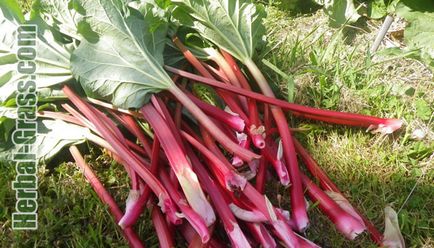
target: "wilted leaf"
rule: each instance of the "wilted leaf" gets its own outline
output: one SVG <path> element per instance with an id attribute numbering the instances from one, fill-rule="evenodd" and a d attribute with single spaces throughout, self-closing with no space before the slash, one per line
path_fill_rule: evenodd
<path id="1" fill-rule="evenodd" d="M 399 228 L 398 218 L 397 213 L 390 207 L 388 206 L 384 209 L 385 213 L 385 230 L 383 240 L 383 246 L 387 247 L 388 248 L 405 248 L 405 243 Z"/>
<path id="2" fill-rule="evenodd" d="M 340 194 L 332 191 L 325 191 L 325 193 L 339 205 L 342 209 L 362 223 L 364 223 L 362 218 L 361 217 L 346 198 Z"/>

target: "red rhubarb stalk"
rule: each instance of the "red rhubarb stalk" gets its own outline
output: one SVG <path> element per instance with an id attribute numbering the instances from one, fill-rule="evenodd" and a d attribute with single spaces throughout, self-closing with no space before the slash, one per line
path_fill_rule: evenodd
<path id="1" fill-rule="evenodd" d="M 321 186 L 324 190 L 328 191 L 335 192 L 343 197 L 344 195 L 323 170 L 306 150 L 294 137 L 294 142 L 297 152 L 301 157 L 304 163 L 309 171 L 314 177 L 318 179 Z M 383 236 L 374 225 L 374 224 L 363 215 L 361 213 L 358 209 L 353 207 L 356 213 L 363 221 L 366 226 L 372 240 L 379 245 L 382 245 Z"/>
<path id="2" fill-rule="evenodd" d="M 265 184 L 267 168 L 267 162 L 264 156 L 264 151 L 262 151 L 262 153 L 263 157 L 260 160 L 259 165 L 259 169 L 256 178 L 256 182 L 255 187 L 262 195 L 264 192 L 265 188 Z"/>
<path id="3" fill-rule="evenodd" d="M 222 49 L 221 51 L 223 56 L 227 63 L 231 66 L 232 70 L 233 71 L 241 86 L 241 88 L 243 88 L 250 91 L 252 90 L 247 80 L 247 79 L 239 67 L 237 63 L 233 57 L 228 53 Z M 249 115 L 250 123 L 259 129 L 262 127 L 260 119 L 258 115 L 259 112 L 257 108 L 257 104 L 255 100 L 250 98 L 248 99 L 248 103 Z M 255 146 L 261 149 L 265 146 L 265 142 L 256 144 L 255 140 L 254 139 Z M 258 142 L 260 142 L 259 139 Z M 262 133 L 261 136 L 262 138 Z"/>
<path id="4" fill-rule="evenodd" d="M 342 120 L 351 121 L 351 125 L 369 128 L 381 133 L 387 134 L 397 130 L 402 126 L 402 120 L 382 118 L 358 114 L 350 113 L 319 109 L 311 107 L 304 106 L 265 96 L 256 92 L 244 90 L 218 81 L 203 77 L 168 66 L 165 66 L 166 70 L 178 74 L 182 76 L 211 86 L 242 95 L 276 106 L 292 111 L 309 115 L 318 116 L 323 121 L 339 124 L 337 122 Z"/>
<path id="5" fill-rule="evenodd" d="M 158 138 L 161 144 L 162 149 L 164 150 L 170 165 L 178 180 L 190 206 L 204 219 L 208 226 L 215 222 L 215 216 L 211 206 L 207 200 L 198 181 L 197 176 L 192 169 L 190 164 L 186 157 L 185 151 L 183 151 L 182 144 L 178 143 L 177 140 L 169 127 L 157 111 L 151 104 L 146 104 L 141 110 L 145 118 L 150 124 L 154 130 L 155 134 Z"/>
<path id="6" fill-rule="evenodd" d="M 222 175 L 224 184 L 227 190 L 232 191 L 237 191 L 241 190 L 245 187 L 247 180 L 240 175 L 235 172 L 230 165 L 225 164 L 219 157 L 209 150 L 200 142 L 186 132 L 181 132 L 182 137 L 188 142 L 202 154 L 211 162 L 214 167 L 216 167 L 220 174 Z"/>
<path id="7" fill-rule="evenodd" d="M 172 87 L 170 91 L 172 94 L 176 96 L 177 100 L 181 102 L 186 109 L 201 123 L 201 126 L 205 127 L 221 145 L 225 147 L 227 151 L 229 151 L 237 155 L 245 161 L 248 162 L 254 159 L 258 159 L 260 156 L 252 152 L 241 147 L 228 138 L 210 119 L 209 117 L 204 114 L 200 108 L 191 101 L 189 97 L 184 94 L 180 89 L 176 87 Z"/>
<path id="8" fill-rule="evenodd" d="M 246 162 L 249 162 L 253 159 L 257 159 L 260 157 L 258 155 L 253 153 L 246 149 L 241 148 L 240 146 L 236 147 L 233 147 L 234 143 L 227 141 L 230 139 L 219 130 L 216 125 L 207 118 L 207 120 L 198 118 L 200 114 L 193 113 L 193 107 L 199 108 L 195 105 L 193 106 L 185 105 L 188 104 L 183 98 L 185 94 L 182 95 L 171 91 L 178 100 L 195 116 L 208 131 L 212 134 L 214 138 L 218 141 L 225 147 L 227 151 L 233 152 Z M 213 77 L 193 54 L 188 50 L 185 47 L 179 40 L 176 36 L 173 40 L 174 44 L 178 46 L 178 47 L 184 55 L 185 58 L 198 70 L 200 74 L 207 78 L 214 79 Z M 230 106 L 232 110 L 237 111 L 237 110 L 233 108 L 239 104 L 232 102 L 236 99 L 231 99 L 232 97 L 222 92 L 221 96 L 226 103 Z M 228 139 L 223 141 L 221 137 L 214 136 L 220 131 L 224 138 Z M 210 129 L 216 129 L 217 131 L 213 130 L 214 133 L 211 133 Z M 175 90 L 180 90 L 176 87 L 171 87 Z M 202 110 L 198 112 L 203 113 Z M 204 122 L 208 120 L 209 122 Z M 219 93 L 219 91 L 216 92 Z"/>
<path id="9" fill-rule="evenodd" d="M 307 215 L 302 186 L 300 178 L 300 173 L 294 146 L 292 139 L 292 134 L 285 116 L 281 108 L 276 106 L 270 106 L 271 113 L 273 116 L 280 134 L 281 139 L 283 146 L 283 153 L 289 174 L 291 185 L 290 191 L 291 203 L 291 210 L 292 218 L 299 232 L 303 232 L 308 225 L 309 221 Z M 255 63 L 250 58 L 244 62 L 247 67 L 254 78 L 265 95 L 271 98 L 275 98 L 275 96 L 267 81 Z"/>
<path id="10" fill-rule="evenodd" d="M 209 59 L 210 59 L 215 62 L 227 77 L 229 82 L 236 87 L 242 88 L 240 87 L 242 87 L 236 75 L 232 69 L 230 65 L 225 59 L 216 49 L 212 48 L 205 48 L 204 51 L 209 55 Z M 248 109 L 247 99 L 246 98 L 242 96 L 237 96 L 240 100 L 241 105 L 242 105 L 244 110 L 247 111 Z"/>
<path id="11" fill-rule="evenodd" d="M 239 248 L 250 247 L 249 243 L 244 235 L 235 218 L 224 199 L 223 193 L 218 185 L 216 185 L 212 178 L 209 175 L 206 169 L 196 156 L 190 148 L 188 154 L 196 171 L 200 181 L 204 186 L 205 190 L 207 191 L 222 222 L 226 232 L 233 246 L 234 247 Z"/>
<path id="12" fill-rule="evenodd" d="M 274 239 L 268 231 L 265 226 L 259 223 L 246 223 L 246 225 L 250 231 L 254 239 L 259 243 L 260 243 L 263 248 L 273 248 L 277 247 L 277 245 Z"/>
<path id="13" fill-rule="evenodd" d="M 99 180 L 91 168 L 87 164 L 84 160 L 76 146 L 71 146 L 69 149 L 77 164 L 80 168 L 88 181 L 103 203 L 107 205 L 115 220 L 115 221 L 119 221 L 122 217 L 123 213 L 122 212 L 112 197 Z M 132 228 L 127 228 L 122 230 L 124 235 L 131 247 L 138 247 L 136 248 L 144 247 L 138 236 Z"/>
<path id="14" fill-rule="evenodd" d="M 179 226 L 179 229 L 187 242 L 190 244 L 193 242 L 194 242 L 195 237 L 197 234 L 193 228 L 189 223 L 186 223 Z M 211 238 L 207 245 L 211 248 L 222 248 L 227 247 L 223 245 L 217 240 L 213 237 L 211 237 Z"/>
<path id="15" fill-rule="evenodd" d="M 281 184 L 284 186 L 288 186 L 290 182 L 289 174 L 283 157 L 283 150 L 282 143 L 279 139 L 278 144 L 277 144 L 273 141 L 269 139 L 269 140 L 266 147 L 263 152 L 263 156 L 264 155 L 266 160 L 272 165 L 277 174 Z"/>
<path id="16" fill-rule="evenodd" d="M 92 122 L 101 134 L 104 139 L 110 144 L 117 153 L 122 155 L 134 171 L 150 186 L 152 190 L 157 196 L 159 200 L 159 205 L 162 209 L 162 211 L 167 213 L 170 219 L 176 220 L 174 205 L 167 192 L 161 184 L 151 172 L 140 163 L 140 162 L 128 148 L 122 143 L 114 137 L 112 133 L 106 128 L 99 118 L 96 117 L 87 104 L 87 103 L 80 99 L 68 86 L 64 86 L 63 91 L 68 97 L 76 106 L 80 106 L 80 108 L 85 116 Z"/>
<path id="17" fill-rule="evenodd" d="M 232 128 L 236 131 L 241 132 L 244 130 L 245 126 L 244 120 L 241 118 L 236 114 L 231 114 L 223 110 L 200 100 L 194 96 L 190 94 L 189 95 L 190 99 L 200 108 L 207 114 L 211 116 L 221 122 L 227 125 Z"/>
<path id="18" fill-rule="evenodd" d="M 203 218 L 195 211 L 189 206 L 186 199 L 176 189 L 173 185 L 167 174 L 164 170 L 160 170 L 159 174 L 161 181 L 166 188 L 170 195 L 181 211 L 183 216 L 193 227 L 200 236 L 203 243 L 207 243 L 210 238 L 210 234 L 208 229 L 207 224 Z"/>
<path id="19" fill-rule="evenodd" d="M 138 219 L 143 212 L 145 206 L 148 201 L 151 194 L 151 190 L 148 185 L 145 185 L 142 193 L 136 203 L 131 207 L 130 211 L 126 212 L 118 224 L 123 228 L 128 227 L 136 223 Z M 151 153 L 151 164 L 149 169 L 151 173 L 155 175 L 157 173 L 160 160 L 159 159 L 160 144 L 158 138 L 159 137 L 154 137 L 154 140 Z"/>
<path id="20" fill-rule="evenodd" d="M 363 222 L 348 213 L 344 210 L 332 199 L 324 192 L 314 183 L 306 176 L 302 173 L 302 180 L 305 187 L 311 199 L 316 202 L 319 202 L 319 207 L 325 215 L 327 215 L 329 218 L 335 225 L 338 231 L 340 232 L 346 237 L 351 240 L 352 240 L 367 229 Z"/>
<path id="21" fill-rule="evenodd" d="M 165 218 L 159 209 L 154 206 L 151 212 L 151 216 L 154 228 L 156 231 L 159 242 L 159 246 L 162 248 L 171 248 L 175 247 L 175 243 L 173 237 L 173 233 L 171 233 L 169 229 Z"/>

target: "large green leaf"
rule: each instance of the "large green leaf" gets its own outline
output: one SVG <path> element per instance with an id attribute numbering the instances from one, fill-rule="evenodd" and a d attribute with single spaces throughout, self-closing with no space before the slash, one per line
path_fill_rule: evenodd
<path id="1" fill-rule="evenodd" d="M 244 61 L 249 60 L 253 57 L 256 47 L 263 37 L 265 33 L 265 29 L 262 23 L 262 19 L 266 16 L 262 7 L 256 6 L 249 1 L 241 0 L 173 0 L 174 3 L 180 6 L 180 9 L 175 12 L 178 16 L 179 21 L 184 25 L 188 25 L 194 28 L 204 37 L 230 53 L 239 60 Z"/>
<path id="2" fill-rule="evenodd" d="M 18 118 L 17 117 L 17 109 L 13 107 L 10 107 L 0 106 L 0 144 L 6 144 L 10 140 L 10 136 L 11 132 L 15 127 L 15 123 L 14 119 Z"/>
<path id="3" fill-rule="evenodd" d="M 396 8 L 396 11 L 398 15 L 406 19 L 408 23 L 405 29 L 404 34 L 404 39 L 405 43 L 409 49 L 416 49 L 420 50 L 420 55 L 421 59 L 427 63 L 432 68 L 434 68 L 434 9 L 433 5 L 429 5 L 427 1 L 421 1 L 419 6 L 413 2 L 408 3 L 405 1 L 398 4 Z M 423 3 L 427 4 L 424 7 Z"/>
<path id="4" fill-rule="evenodd" d="M 150 94 L 169 88 L 172 83 L 170 78 L 163 68 L 163 51 L 166 43 L 167 23 L 159 17 L 154 15 L 152 10 L 141 13 L 134 9 L 126 7 L 124 1 L 118 0 L 76 0 L 86 12 L 85 20 L 91 30 L 82 33 L 86 38 L 74 52 L 71 59 L 73 75 L 78 78 L 86 93 L 94 97 L 109 99 L 114 105 L 127 108 L 138 108 L 142 106 L 149 100 Z"/>
<path id="5" fill-rule="evenodd" d="M 77 30 L 78 25 L 82 18 L 82 15 L 77 12 L 74 8 L 74 0 L 36 0 L 33 5 L 32 9 L 34 15 L 40 15 L 47 23 L 49 25 L 60 31 L 60 32 L 76 39 L 80 41 L 80 37 Z"/>
<path id="6" fill-rule="evenodd" d="M 317 4 L 323 5 L 325 13 L 329 16 L 330 20 L 330 25 L 337 27 L 347 23 L 351 23 L 355 22 L 359 19 L 360 15 L 358 14 L 354 4 L 354 0 L 314 0 Z"/>
<path id="7" fill-rule="evenodd" d="M 90 133 L 90 130 L 86 128 L 58 120 L 38 119 L 37 124 L 38 124 L 37 135 L 31 150 L 29 153 L 34 153 L 39 161 L 47 161 L 56 155 L 63 147 L 74 144 L 78 144 L 84 142 Z M 7 144 L 2 144 L 0 147 L 0 162 L 12 162 L 13 154 L 19 152 L 24 146 L 24 144 L 18 145 L 14 145 L 10 142 Z"/>
<path id="8" fill-rule="evenodd" d="M 387 16 L 387 7 L 384 1 L 385 0 L 371 0 L 368 4 L 368 13 L 367 13 L 370 18 L 376 19 L 383 18 L 386 14 Z"/>
<path id="9" fill-rule="evenodd" d="M 19 23 L 24 21 L 24 17 L 22 12 L 17 1 L 15 0 L 3 0 L 1 1 L 0 2 L 0 8 L 2 9 L 2 13 L 6 20 L 13 23 Z"/>
<path id="10" fill-rule="evenodd" d="M 12 96 L 17 88 L 17 83 L 21 80 L 27 79 L 27 75 L 18 73 L 17 68 L 18 59 L 16 54 L 18 50 L 17 41 L 17 30 L 21 23 L 37 25 L 38 28 L 36 48 L 36 57 L 35 61 L 37 68 L 35 75 L 38 88 L 48 87 L 57 84 L 70 80 L 72 76 L 70 69 L 70 57 L 72 48 L 59 42 L 60 35 L 45 23 L 41 18 L 35 17 L 31 21 L 23 22 L 20 13 L 12 12 L 10 7 L 2 2 L 0 6 L 0 103 L 2 103 Z"/>

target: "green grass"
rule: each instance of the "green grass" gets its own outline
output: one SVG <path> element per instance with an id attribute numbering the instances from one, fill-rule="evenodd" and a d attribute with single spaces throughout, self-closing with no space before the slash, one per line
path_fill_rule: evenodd
<path id="1" fill-rule="evenodd" d="M 292 120 L 292 125 L 306 127 L 310 129 L 297 135 L 307 147 L 323 168 L 355 205 L 382 231 L 384 227 L 383 207 L 390 204 L 399 214 L 400 226 L 408 247 L 434 247 L 434 157 L 434 129 L 433 114 L 434 86 L 432 73 L 416 60 L 375 56 L 371 59 L 367 52 L 377 30 L 360 23 L 357 27 L 340 30 L 327 28 L 327 19 L 321 11 L 309 15 L 297 16 L 277 7 L 268 7 L 267 25 L 269 46 L 261 55 L 286 73 L 293 76 L 295 83 L 295 102 L 317 107 L 405 119 L 406 126 L 402 131 L 387 137 L 367 133 L 361 129 L 336 126 L 302 120 Z M 39 229 L 34 232 L 15 232 L 10 229 L 10 216 L 14 208 L 15 194 L 10 188 L 14 170 L 10 167 L 0 166 L 0 185 L 9 185 L 0 189 L 0 247 L 7 247 L 13 244 L 18 247 L 125 247 L 126 243 L 108 212 L 73 164 L 54 161 L 41 169 L 39 180 Z M 366 235 L 350 243 L 334 230 L 333 226 L 315 206 L 308 209 L 312 224 L 307 233 L 307 237 L 323 247 L 374 247 Z M 82 145 L 90 150 L 89 162 L 118 201 L 124 203 L 128 188 L 126 177 L 119 165 L 113 163 L 103 154 L 89 146 Z M 156 247 L 157 243 L 148 214 L 146 212 L 135 228 L 149 247 Z M 263 66 L 275 83 L 276 92 L 281 92 L 281 97 L 286 98 L 288 80 L 277 76 L 268 67 Z M 270 195 L 282 194 L 282 207 L 288 208 L 289 191 L 277 186 L 271 186 L 266 189 Z M 427 136 L 419 141 L 411 138 L 414 129 L 426 130 Z"/>
<path id="2" fill-rule="evenodd" d="M 421 62 L 406 59 L 375 56 L 371 59 L 367 52 L 375 36 L 375 31 L 362 26 L 350 27 L 340 30 L 327 28 L 327 19 L 321 11 L 309 16 L 302 16 L 291 18 L 289 14 L 277 8 L 269 7 L 268 11 L 267 26 L 269 30 L 272 50 L 266 54 L 267 60 L 271 61 L 287 73 L 293 75 L 296 85 L 295 102 L 323 108 L 404 119 L 406 124 L 404 130 L 389 137 L 384 137 L 367 133 L 363 130 L 300 120 L 294 120 L 293 125 L 309 127 L 309 131 L 298 135 L 324 169 L 337 184 L 350 198 L 376 225 L 382 232 L 383 228 L 383 208 L 390 204 L 399 214 L 400 225 L 408 247 L 434 247 L 434 183 L 434 155 L 434 127 L 433 114 L 434 86 L 432 74 Z M 359 238 L 355 243 L 347 241 L 334 231 L 332 224 L 324 218 L 318 209 L 311 209 L 312 225 L 307 234 L 308 238 L 325 247 L 367 247 L 371 244 L 368 237 Z M 423 129 L 428 135 L 420 142 L 410 138 L 414 129 Z M 287 91 L 287 83 L 283 78 L 273 77 L 284 98 Z M 279 191 L 283 195 L 288 193 Z"/>

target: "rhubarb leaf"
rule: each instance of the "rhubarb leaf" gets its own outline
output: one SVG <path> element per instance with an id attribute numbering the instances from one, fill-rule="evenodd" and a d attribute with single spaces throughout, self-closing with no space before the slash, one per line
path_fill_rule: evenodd
<path id="1" fill-rule="evenodd" d="M 25 23 L 21 13 L 16 11 L 11 1 L 2 1 L 0 4 L 0 103 L 4 102 L 14 95 L 19 81 L 27 78 L 28 76 L 17 71 L 18 61 L 17 53 L 18 53 L 17 39 L 18 29 L 21 24 L 32 24 L 37 25 L 37 44 L 34 48 L 36 51 L 36 70 L 34 74 L 36 77 L 35 81 L 38 88 L 48 87 L 57 84 L 70 80 L 72 77 L 69 67 L 70 63 L 69 61 L 72 48 L 68 45 L 61 44 L 57 38 L 62 36 L 51 28 L 38 16 Z"/>
<path id="2" fill-rule="evenodd" d="M 58 120 L 47 120 L 37 119 L 37 134 L 29 153 L 36 154 L 37 161 L 47 161 L 56 155 L 60 150 L 66 146 L 81 143 L 85 141 L 87 136 L 91 132 L 86 128 Z M 0 145 L 0 162 L 9 162 L 13 161 L 13 154 L 17 153 L 24 148 L 25 145 L 31 141 L 19 145 L 15 145 L 10 142 Z"/>
<path id="3" fill-rule="evenodd" d="M 263 37 L 265 33 L 265 29 L 261 21 L 266 15 L 264 10 L 261 6 L 257 6 L 249 1 L 241 0 L 216 0 L 212 1 L 208 0 L 173 0 L 180 8 L 175 12 L 181 24 L 189 26 L 195 29 L 204 37 L 219 47 L 225 50 L 241 61 L 245 61 L 249 60 L 253 57 L 256 47 Z"/>
<path id="4" fill-rule="evenodd" d="M 11 132 L 15 127 L 15 123 L 14 119 L 18 118 L 17 117 L 17 109 L 13 107 L 10 107 L 0 106 L 0 144 L 4 144 L 8 143 L 11 137 Z"/>
<path id="5" fill-rule="evenodd" d="M 384 1 L 385 0 L 373 0 L 368 3 L 368 13 L 367 13 L 370 18 L 376 19 L 383 18 L 386 14 L 387 16 L 387 7 Z"/>
<path id="6" fill-rule="evenodd" d="M 82 17 L 74 8 L 74 0 L 36 0 L 32 7 L 33 15 L 40 15 L 47 23 L 49 25 L 60 31 L 60 32 L 78 40 L 80 40 L 80 37 L 78 33 L 77 27 Z"/>
<path id="7" fill-rule="evenodd" d="M 84 34 L 85 39 L 75 51 L 71 59 L 73 74 L 78 79 L 88 95 L 97 98 L 101 98 L 111 101 L 114 105 L 125 108 L 139 108 L 149 101 L 150 95 L 169 88 L 172 83 L 170 78 L 163 68 L 163 51 L 166 43 L 167 23 L 159 17 L 154 15 L 152 10 L 144 11 L 143 15 L 135 9 L 127 7 L 122 1 L 98 0 L 77 0 L 81 8 L 86 10 L 84 20 L 92 30 Z M 149 9 L 152 5 L 146 5 Z"/>
<path id="8" fill-rule="evenodd" d="M 420 59 L 428 65 L 434 70 L 434 27 L 432 24 L 434 21 L 434 7 L 431 7 L 430 1 L 420 1 L 404 1 L 399 3 L 396 8 L 397 15 L 404 18 L 408 23 L 404 32 L 404 40 L 409 49 L 420 50 Z"/>
<path id="9" fill-rule="evenodd" d="M 24 17 L 22 12 L 17 1 L 15 0 L 4 0 L 0 2 L 0 7 L 2 14 L 3 17 L 8 20 L 8 22 L 16 23 L 20 23 L 24 21 Z M 5 24 L 8 25 L 8 23 Z"/>
<path id="10" fill-rule="evenodd" d="M 340 26 L 347 23 L 353 23 L 358 20 L 360 16 L 358 13 L 353 0 L 315 0 L 316 4 L 317 3 L 324 6 L 324 11 L 329 17 L 330 25 L 336 27 Z"/>

